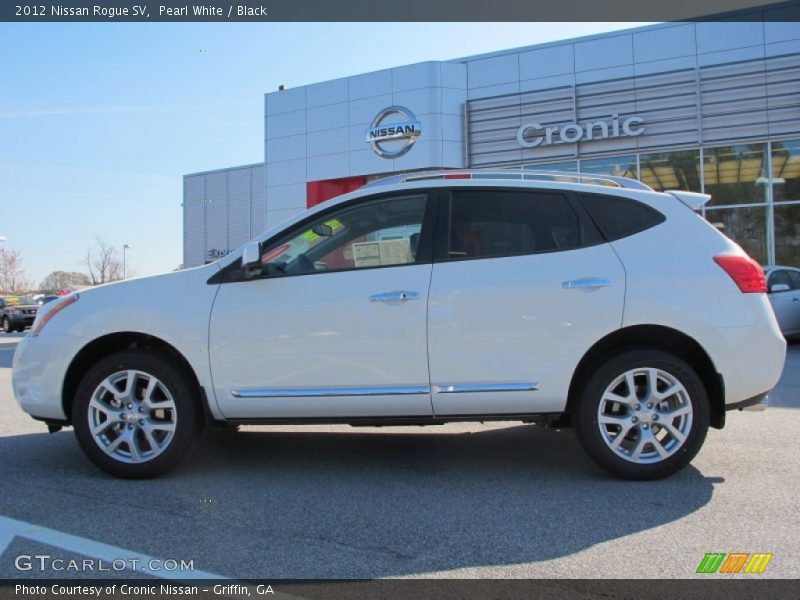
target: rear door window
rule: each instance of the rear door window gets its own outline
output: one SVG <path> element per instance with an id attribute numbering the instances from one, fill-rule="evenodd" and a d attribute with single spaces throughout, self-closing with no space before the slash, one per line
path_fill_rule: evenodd
<path id="1" fill-rule="evenodd" d="M 564 194 L 555 192 L 506 191 L 502 190 L 454 190 L 452 193 L 449 224 L 447 235 L 447 259 L 485 258 L 567 250 L 602 241 L 594 228 L 587 229 Z"/>

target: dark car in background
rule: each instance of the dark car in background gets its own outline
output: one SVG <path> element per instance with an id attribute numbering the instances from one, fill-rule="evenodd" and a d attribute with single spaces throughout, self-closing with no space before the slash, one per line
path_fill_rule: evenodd
<path id="1" fill-rule="evenodd" d="M 14 331 L 22 331 L 33 324 L 37 314 L 39 306 L 37 302 L 29 298 L 23 297 L 6 297 L 0 299 L 0 322 L 2 329 L 5 333 L 10 333 Z"/>

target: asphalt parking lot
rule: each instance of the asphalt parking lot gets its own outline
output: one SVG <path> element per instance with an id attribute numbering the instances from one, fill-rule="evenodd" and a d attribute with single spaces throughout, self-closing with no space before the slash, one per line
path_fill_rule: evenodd
<path id="1" fill-rule="evenodd" d="M 705 446 L 691 467 L 665 481 L 637 483 L 610 479 L 585 456 L 571 431 L 550 431 L 522 424 L 463 424 L 423 428 L 352 428 L 344 426 L 262 427 L 207 431 L 195 456 L 160 480 L 121 482 L 99 472 L 81 455 L 70 429 L 52 435 L 21 411 L 12 397 L 10 381 L 11 359 L 18 335 L 0 336 L 0 578 L 65 576 L 61 573 L 17 570 L 18 555 L 44 553 L 65 559 L 112 554 L 193 560 L 195 570 L 231 578 L 526 577 L 691 578 L 706 552 L 770 552 L 775 555 L 762 577 L 800 577 L 800 465 L 797 441 L 800 428 L 800 344 L 791 345 L 782 381 L 771 396 L 772 407 L 761 413 L 729 413 L 725 431 L 711 430 Z"/>

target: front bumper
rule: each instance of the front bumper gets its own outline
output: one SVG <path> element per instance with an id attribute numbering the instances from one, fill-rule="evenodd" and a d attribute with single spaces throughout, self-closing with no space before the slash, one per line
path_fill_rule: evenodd
<path id="1" fill-rule="evenodd" d="M 42 420 L 63 421 L 67 419 L 62 403 L 63 382 L 71 359 L 87 341 L 72 335 L 45 335 L 34 337 L 29 335 L 19 341 L 12 363 L 12 385 L 15 397 L 23 410 L 35 418 Z"/>
<path id="2" fill-rule="evenodd" d="M 35 321 L 36 315 L 29 315 L 25 314 L 19 315 L 10 313 L 6 316 L 8 316 L 9 322 L 12 328 L 24 327 L 28 327 L 32 326 L 33 322 Z"/>

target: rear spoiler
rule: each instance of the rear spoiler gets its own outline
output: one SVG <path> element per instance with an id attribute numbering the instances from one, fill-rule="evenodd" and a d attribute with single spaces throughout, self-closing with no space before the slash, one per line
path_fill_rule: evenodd
<path id="1" fill-rule="evenodd" d="M 675 190 L 668 190 L 664 192 L 676 198 L 691 209 L 695 211 L 700 210 L 712 197 L 708 194 Z"/>

